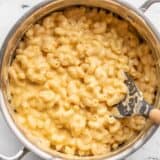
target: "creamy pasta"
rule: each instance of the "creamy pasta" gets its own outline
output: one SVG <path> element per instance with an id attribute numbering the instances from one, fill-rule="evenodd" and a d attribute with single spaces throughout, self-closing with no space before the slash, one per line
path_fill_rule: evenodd
<path id="1" fill-rule="evenodd" d="M 41 147 L 59 151 L 67 154 L 83 156 L 102 155 L 115 150 L 134 138 L 144 128 L 146 121 L 144 117 L 136 116 L 123 119 L 117 119 L 112 116 L 114 110 L 114 106 L 122 100 L 127 93 L 127 89 L 124 83 L 125 78 L 124 71 L 129 73 L 134 79 L 136 83 L 143 93 L 144 98 L 151 104 L 154 102 L 156 87 L 156 79 L 155 66 L 150 49 L 146 42 L 142 40 L 130 24 L 124 20 L 119 18 L 115 15 L 102 9 L 82 7 L 74 7 L 52 13 L 35 24 L 27 31 L 16 50 L 16 55 L 9 69 L 9 76 L 11 100 L 11 105 L 14 110 L 15 117 L 20 126 L 41 141 Z"/>

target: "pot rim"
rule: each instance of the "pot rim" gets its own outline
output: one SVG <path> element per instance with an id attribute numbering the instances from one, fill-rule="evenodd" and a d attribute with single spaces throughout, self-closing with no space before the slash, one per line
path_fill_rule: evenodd
<path id="1" fill-rule="evenodd" d="M 3 114 L 2 114 L 9 127 L 20 141 L 31 151 L 35 153 L 41 157 L 48 160 L 60 160 L 59 157 L 55 157 L 37 147 L 37 146 L 31 143 L 25 136 L 17 126 L 9 112 L 6 106 L 4 101 L 4 97 L 1 84 L 0 85 L 0 106 Z M 62 0 L 47 0 L 45 1 L 40 3 L 36 5 L 28 11 L 20 18 L 17 21 L 10 30 L 3 43 L 0 52 L 0 79 L 2 79 L 1 75 L 2 65 L 4 54 L 3 54 L 5 51 L 7 47 L 8 42 L 17 28 L 19 27 L 21 23 L 25 21 L 25 19 L 34 13 L 34 12 L 42 7 L 51 3 L 60 1 Z M 147 134 L 144 135 L 142 139 L 139 140 L 129 148 L 122 152 L 117 155 L 107 158 L 107 160 L 116 160 L 127 157 L 129 155 L 133 153 L 144 144 L 146 143 L 148 139 L 150 139 L 155 132 L 158 128 L 158 125 L 152 125 Z M 147 25 L 151 30 L 158 41 L 160 42 L 160 37 L 159 33 L 154 26 L 150 21 L 149 18 L 147 18 L 141 10 L 122 0 L 114 0 L 115 2 L 128 8 L 129 9 L 130 9 L 143 19 Z"/>

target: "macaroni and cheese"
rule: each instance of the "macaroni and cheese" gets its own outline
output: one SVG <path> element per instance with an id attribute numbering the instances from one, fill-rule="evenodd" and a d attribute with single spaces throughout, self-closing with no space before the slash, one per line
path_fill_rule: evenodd
<path id="1" fill-rule="evenodd" d="M 9 69 L 9 77 L 11 100 L 11 104 L 17 121 L 21 127 L 40 140 L 41 146 L 67 154 L 83 156 L 102 155 L 115 150 L 137 136 L 144 127 L 146 122 L 145 118 L 141 116 L 136 116 L 123 119 L 117 119 L 112 116 L 116 104 L 123 100 L 127 92 L 127 88 L 124 83 L 125 77 L 124 72 L 128 72 L 134 79 L 136 83 L 143 93 L 144 98 L 151 104 L 155 101 L 156 81 L 155 65 L 151 54 L 151 50 L 146 42 L 140 38 L 136 31 L 129 23 L 110 12 L 101 9 L 85 7 L 74 7 L 52 13 L 35 24 L 27 31 L 16 50 L 16 55 Z"/>

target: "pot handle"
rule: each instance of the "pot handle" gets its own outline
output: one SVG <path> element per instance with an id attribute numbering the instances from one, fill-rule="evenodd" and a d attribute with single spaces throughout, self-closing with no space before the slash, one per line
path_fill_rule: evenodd
<path id="1" fill-rule="evenodd" d="M 143 12 L 147 11 L 150 7 L 152 5 L 155 3 L 160 3 L 160 0 L 147 0 L 140 8 L 141 11 Z"/>
<path id="2" fill-rule="evenodd" d="M 22 148 L 22 149 L 18 151 L 18 153 L 13 156 L 9 156 L 11 157 L 0 154 L 0 160 L 21 160 L 21 158 L 22 158 L 29 152 L 28 149 L 24 148 Z"/>

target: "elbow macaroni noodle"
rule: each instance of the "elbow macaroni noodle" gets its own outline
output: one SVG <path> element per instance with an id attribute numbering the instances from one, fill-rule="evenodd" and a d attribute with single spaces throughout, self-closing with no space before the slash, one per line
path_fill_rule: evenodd
<path id="1" fill-rule="evenodd" d="M 136 83 L 143 93 L 145 99 L 151 104 L 154 102 L 156 87 L 156 80 L 155 65 L 151 55 L 151 51 L 146 42 L 139 39 L 138 35 L 129 23 L 102 9 L 82 7 L 73 7 L 62 11 L 58 11 L 51 14 L 32 26 L 27 32 L 16 50 L 16 56 L 9 69 L 9 73 L 11 100 L 11 105 L 15 112 L 15 116 L 19 124 L 35 137 L 41 140 L 41 146 L 62 152 L 67 154 L 85 156 L 104 154 L 115 150 L 135 137 L 145 127 L 145 117 L 138 116 L 122 119 L 116 119 L 111 115 L 114 111 L 113 106 L 121 101 L 127 93 L 127 89 L 124 83 L 125 77 L 123 74 L 124 71 L 132 75 Z"/>

